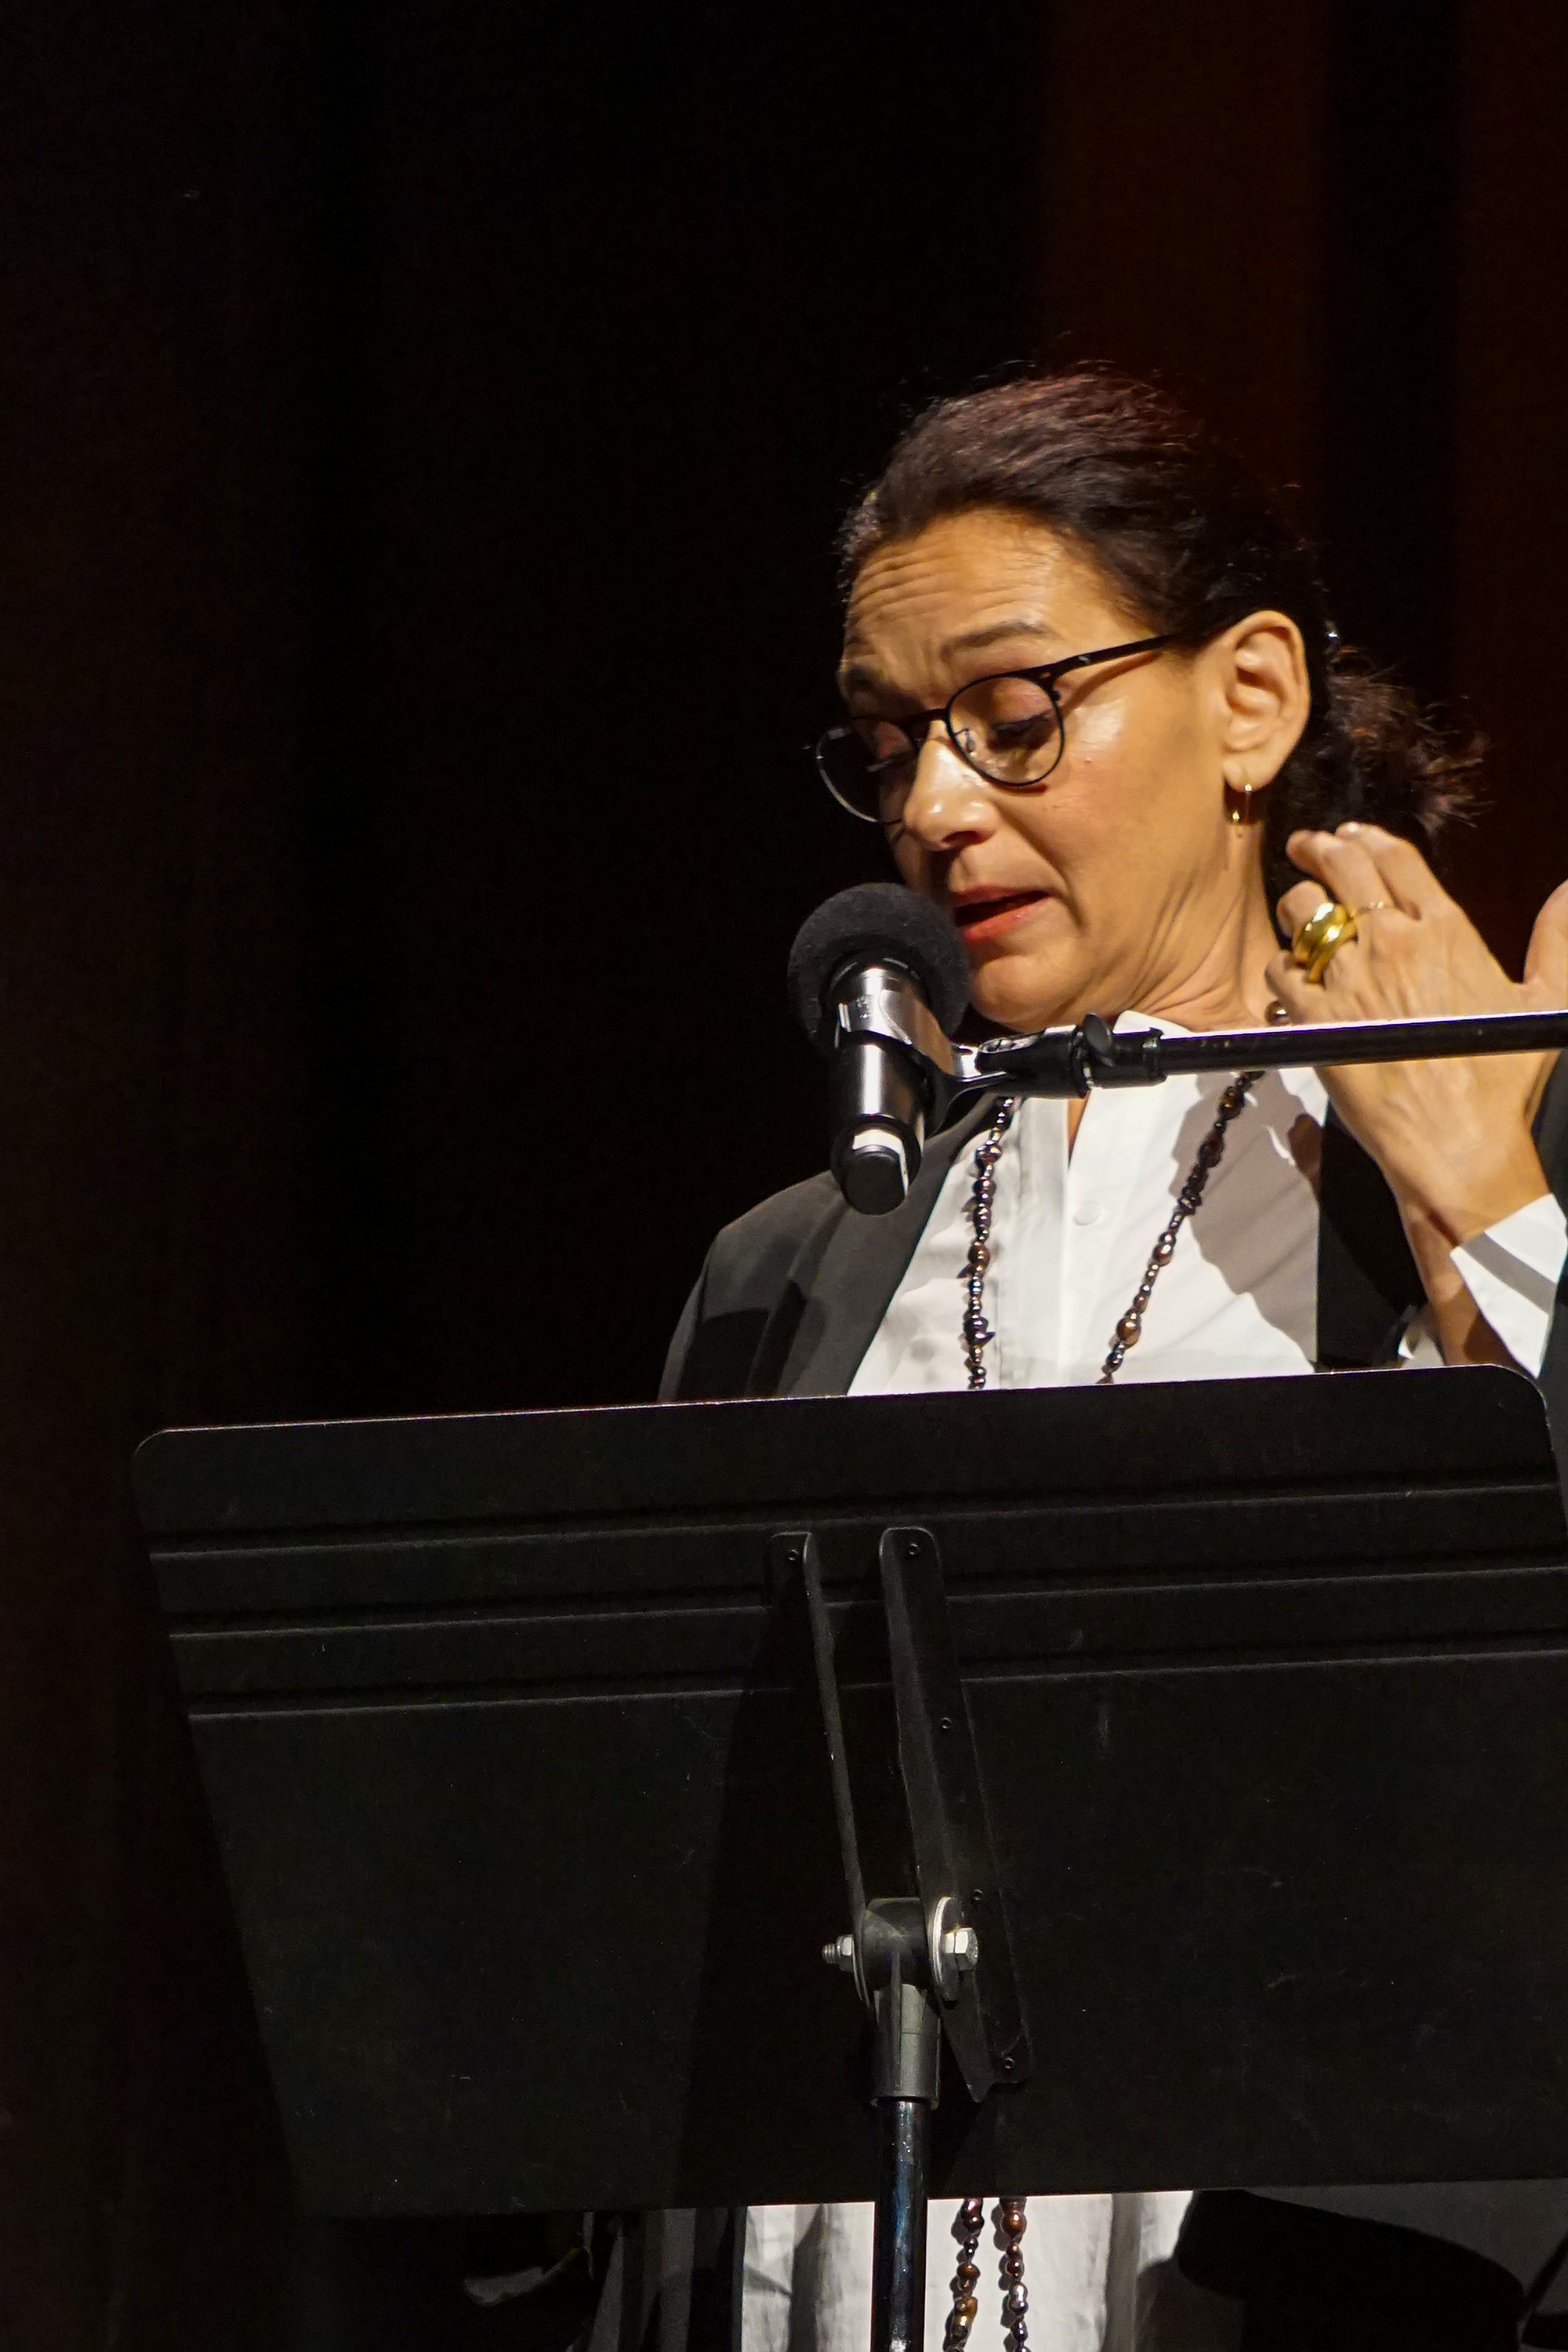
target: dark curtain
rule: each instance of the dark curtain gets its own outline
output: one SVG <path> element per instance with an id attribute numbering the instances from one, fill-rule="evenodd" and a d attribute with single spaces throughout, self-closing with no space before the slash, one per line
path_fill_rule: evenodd
<path id="1" fill-rule="evenodd" d="M 0 2336 L 40 2352 L 98 2345 L 196 2352 L 257 2340 L 287 2197 L 253 2033 L 135 1532 L 127 1467 L 137 1439 L 165 1421 L 579 1402 L 646 1395 L 706 1239 L 753 1199 L 821 1164 L 819 1076 L 781 1006 L 783 951 L 803 911 L 875 859 L 814 788 L 800 750 L 829 709 L 835 521 L 911 406 L 1020 361 L 1100 353 L 1165 372 L 1300 492 L 1325 535 L 1342 627 L 1436 694 L 1468 698 L 1495 738 L 1498 809 L 1471 857 L 1477 903 L 1513 954 L 1529 908 L 1568 861 L 1556 775 L 1553 567 L 1568 478 L 1558 440 L 1563 31 L 1551 0 L 1412 9 L 1110 0 L 1097 10 L 871 5 L 844 11 L 489 7 L 431 0 L 132 0 L 13 15 L 0 37 L 4 856 L 0 856 Z"/>

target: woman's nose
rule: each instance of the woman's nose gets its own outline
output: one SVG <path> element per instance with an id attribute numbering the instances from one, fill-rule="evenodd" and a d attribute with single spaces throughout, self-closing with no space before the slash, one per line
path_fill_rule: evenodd
<path id="1" fill-rule="evenodd" d="M 952 851 L 965 843 L 987 837 L 997 823 L 994 802 L 983 779 L 959 754 L 941 725 L 931 725 L 921 746 L 909 795 L 900 813 L 903 829 L 930 851 Z"/>

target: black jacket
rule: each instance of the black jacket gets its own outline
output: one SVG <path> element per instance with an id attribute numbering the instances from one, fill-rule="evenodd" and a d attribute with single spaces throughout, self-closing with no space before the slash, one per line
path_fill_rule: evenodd
<path id="1" fill-rule="evenodd" d="M 949 1169 L 986 1114 L 979 1107 L 930 1143 L 910 1194 L 899 1211 L 873 1218 L 850 1210 L 826 1172 L 767 1199 L 721 1232 L 713 1243 L 670 1347 L 660 1397 L 683 1400 L 845 1392 L 906 1270 Z M 1323 1142 L 1318 1286 L 1319 1368 L 1327 1370 L 1372 1367 L 1393 1360 L 1405 1323 L 1425 1297 L 1392 1195 L 1375 1165 L 1331 1113 Z M 1568 1209 L 1568 1064 L 1560 1063 L 1547 1088 L 1534 1129 L 1551 1188 Z M 1568 1284 L 1560 1293 L 1540 1382 L 1554 1431 L 1568 1431 Z"/>

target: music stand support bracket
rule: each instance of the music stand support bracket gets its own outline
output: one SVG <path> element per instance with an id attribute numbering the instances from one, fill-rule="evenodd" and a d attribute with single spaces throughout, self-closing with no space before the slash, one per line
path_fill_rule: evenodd
<path id="1" fill-rule="evenodd" d="M 906 1807 L 919 1894 L 866 1898 L 818 1545 L 810 1530 L 786 1532 L 775 1539 L 804 1584 L 852 1930 L 823 1949 L 827 1963 L 850 1974 L 874 2021 L 873 2095 L 881 2123 L 874 2238 L 871 2352 L 920 2352 L 923 2342 L 930 2120 L 938 2097 L 941 2037 L 945 2034 L 972 2098 L 980 2103 L 995 2085 L 1021 2084 L 1032 2069 L 972 1729 L 950 1626 L 940 1553 L 929 1530 L 907 1526 L 884 1530 L 878 1549 Z"/>

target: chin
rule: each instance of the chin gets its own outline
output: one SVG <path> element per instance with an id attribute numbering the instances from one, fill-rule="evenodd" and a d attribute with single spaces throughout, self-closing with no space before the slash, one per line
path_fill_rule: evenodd
<path id="1" fill-rule="evenodd" d="M 1055 960 L 998 956 L 983 960 L 973 971 L 971 1003 L 983 1021 L 1000 1029 L 1029 1032 L 1075 1020 L 1083 993 L 1081 977 L 1056 968 Z"/>

